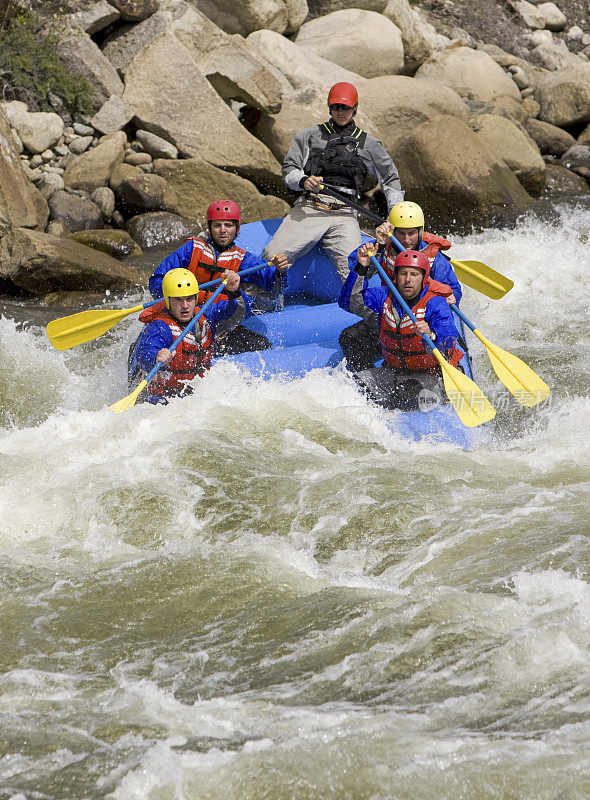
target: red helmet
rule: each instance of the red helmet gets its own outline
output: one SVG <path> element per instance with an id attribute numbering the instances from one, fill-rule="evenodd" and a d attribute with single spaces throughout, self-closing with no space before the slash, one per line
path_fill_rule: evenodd
<path id="1" fill-rule="evenodd" d="M 339 103 L 352 107 L 356 106 L 358 103 L 358 94 L 356 89 L 352 84 L 345 82 L 340 82 L 333 85 L 329 91 L 328 100 L 328 105 Z"/>
<path id="2" fill-rule="evenodd" d="M 431 271 L 431 264 L 428 258 L 423 252 L 414 250 L 410 251 L 403 251 L 397 255 L 394 265 L 394 271 L 401 267 L 410 267 L 423 270 L 425 274 L 424 277 L 426 280 L 429 276 Z"/>
<path id="3" fill-rule="evenodd" d="M 240 209 L 237 203 L 233 201 L 225 200 L 223 201 L 217 201 L 210 204 L 207 211 L 207 223 L 217 220 L 231 220 L 236 222 L 238 232 L 239 231 L 241 220 L 241 216 Z"/>

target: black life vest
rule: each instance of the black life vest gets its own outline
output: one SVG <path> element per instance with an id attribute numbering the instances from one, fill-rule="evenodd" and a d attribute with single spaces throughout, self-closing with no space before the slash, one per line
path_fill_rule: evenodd
<path id="1" fill-rule="evenodd" d="M 358 127 L 347 126 L 340 134 L 331 121 L 318 125 L 321 135 L 321 141 L 311 148 L 308 159 L 303 169 L 305 175 L 317 175 L 323 177 L 327 184 L 352 189 L 360 196 L 368 171 L 367 167 L 359 152 L 365 144 L 367 133 Z"/>

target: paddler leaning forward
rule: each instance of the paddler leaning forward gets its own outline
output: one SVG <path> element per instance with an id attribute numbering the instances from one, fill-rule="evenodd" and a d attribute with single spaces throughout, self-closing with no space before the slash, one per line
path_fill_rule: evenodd
<path id="1" fill-rule="evenodd" d="M 357 268 L 361 274 L 352 269 L 341 291 L 338 304 L 345 310 L 350 311 L 350 299 L 354 292 L 359 292 L 367 310 L 377 313 L 383 366 L 366 369 L 354 373 L 356 380 L 363 385 L 374 400 L 388 408 L 411 410 L 442 402 L 445 396 L 440 366 L 433 355 L 426 350 L 420 334 L 426 334 L 451 364 L 456 367 L 464 354 L 456 346 L 458 335 L 450 308 L 446 299 L 452 292 L 451 288 L 430 278 L 431 264 L 425 253 L 413 250 L 400 252 L 392 266 L 384 263 L 384 269 L 418 320 L 415 325 L 386 286 L 370 287 L 364 275 L 369 264 L 373 245 L 365 244 L 357 250 Z M 360 291 L 356 281 L 363 281 Z"/>
<path id="2" fill-rule="evenodd" d="M 198 320 L 195 327 L 179 344 L 172 353 L 169 349 L 175 339 L 187 326 L 200 309 L 196 302 L 199 292 L 198 282 L 192 273 L 182 268 L 175 268 L 165 273 L 161 286 L 166 308 L 162 308 L 159 304 L 146 309 L 139 314 L 139 320 L 146 326 L 135 344 L 130 357 L 129 372 L 130 383 L 137 384 L 159 361 L 164 364 L 147 386 L 147 401 L 151 403 L 167 403 L 169 398 L 193 393 L 190 383 L 196 376 L 202 377 L 210 367 L 213 354 L 214 331 L 216 323 L 229 319 L 235 314 L 238 307 L 240 276 L 232 270 L 225 270 L 221 276 L 227 283 L 224 299 L 212 304 Z"/>

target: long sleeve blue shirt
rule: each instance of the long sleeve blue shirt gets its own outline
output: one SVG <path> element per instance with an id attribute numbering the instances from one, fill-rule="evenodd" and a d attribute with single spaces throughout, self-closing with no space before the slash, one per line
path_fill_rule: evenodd
<path id="1" fill-rule="evenodd" d="M 252 273 L 244 278 L 242 282 L 252 284 L 270 293 L 282 291 L 288 287 L 288 273 L 281 276 L 277 274 L 276 266 L 268 266 L 268 262 L 247 250 L 240 266 L 240 272 L 255 266 L 260 266 L 260 271 Z M 186 242 L 162 261 L 149 279 L 149 290 L 154 299 L 162 298 L 162 281 L 165 274 L 172 269 L 179 268 L 188 269 L 193 251 L 193 243 L 192 239 Z M 216 256 L 219 256 L 220 252 L 211 238 L 207 236 L 207 241 L 214 251 Z M 250 310 L 249 298 L 242 292 L 248 311 Z"/>
<path id="2" fill-rule="evenodd" d="M 434 296 L 428 301 L 425 311 L 425 320 L 437 338 L 436 345 L 440 350 L 446 350 L 452 348 L 458 336 L 451 310 L 445 299 L 439 296 Z M 380 323 L 385 301 L 389 293 L 389 288 L 382 286 L 370 287 L 368 281 L 364 278 L 361 294 L 365 307 L 378 314 Z M 350 299 L 354 285 L 359 277 L 352 269 L 342 288 L 338 302 L 339 306 L 350 313 Z M 392 304 L 402 319 L 405 315 L 405 311 L 396 299 L 392 296 Z M 419 299 L 428 291 L 426 286 L 420 294 Z M 354 263 L 356 266 L 356 254 Z"/>
<path id="3" fill-rule="evenodd" d="M 163 348 L 170 348 L 175 338 L 169 326 L 161 320 L 157 320 L 148 323 L 143 331 L 135 349 L 134 358 L 135 362 L 142 370 L 149 372 L 154 366 L 157 354 Z M 232 316 L 238 308 L 236 300 L 229 300 L 221 300 L 217 303 L 212 304 L 207 310 L 204 315 L 211 326 L 214 337 L 216 323 Z M 181 328 L 186 327 L 180 323 Z"/>

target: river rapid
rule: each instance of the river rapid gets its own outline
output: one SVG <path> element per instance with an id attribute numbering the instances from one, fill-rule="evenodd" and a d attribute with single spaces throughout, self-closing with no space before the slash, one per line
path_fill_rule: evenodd
<path id="1" fill-rule="evenodd" d="M 126 395 L 125 352 L 139 329 L 135 319 L 124 320 L 100 340 L 63 353 L 55 352 L 26 302 L 0 319 L 0 799 L 228 800 L 584 800 L 590 796 L 590 603 L 588 529 L 589 428 L 588 353 L 589 208 L 573 204 L 523 219 L 515 230 L 491 230 L 454 240 L 453 256 L 483 260 L 513 278 L 516 287 L 499 302 L 467 290 L 462 307 L 490 340 L 526 360 L 554 390 L 540 410 L 522 409 L 496 379 L 481 344 L 471 338 L 476 378 L 499 412 L 470 449 L 430 441 L 408 442 L 392 431 L 387 414 L 367 402 L 342 369 L 265 381 L 218 362 L 190 397 L 161 408 L 143 405 L 117 416 L 106 405 Z M 142 300 L 140 295 L 113 304 L 119 308 Z"/>

